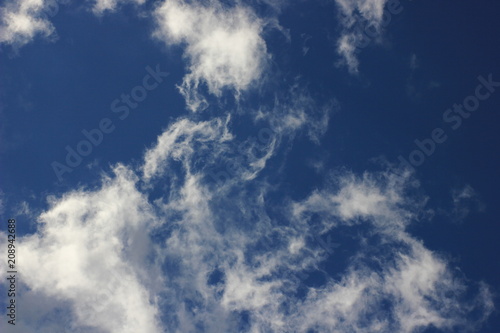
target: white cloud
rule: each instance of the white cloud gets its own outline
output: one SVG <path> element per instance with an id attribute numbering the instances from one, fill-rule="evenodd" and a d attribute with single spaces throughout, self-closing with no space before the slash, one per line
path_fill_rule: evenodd
<path id="1" fill-rule="evenodd" d="M 147 1 L 145 0 L 92 0 L 93 4 L 94 2 L 93 8 L 93 12 L 96 14 L 102 14 L 107 11 L 115 11 L 118 7 L 119 5 L 129 3 L 133 3 L 137 5 L 141 5 L 145 3 Z"/>
<path id="2" fill-rule="evenodd" d="M 351 73 L 358 73 L 359 63 L 356 52 L 357 51 L 356 46 L 360 37 L 358 35 L 346 33 L 340 37 L 337 43 L 337 51 L 341 57 L 343 57 L 344 61 L 348 68 Z"/>
<path id="3" fill-rule="evenodd" d="M 0 9 L 0 43 L 9 44 L 17 46 L 21 46 L 32 41 L 38 35 L 48 37 L 54 32 L 54 28 L 47 18 L 46 9 L 56 1 L 38 0 L 21 0 L 19 1 L 10 1 L 4 4 Z"/>
<path id="4" fill-rule="evenodd" d="M 466 282 L 456 276 L 443 259 L 427 249 L 406 231 L 406 227 L 419 217 L 424 199 L 414 199 L 407 193 L 411 175 L 397 176 L 387 173 L 365 173 L 361 178 L 347 172 L 334 174 L 329 186 L 313 193 L 305 199 L 282 207 L 281 212 L 289 219 L 279 222 L 268 215 L 267 210 L 272 209 L 265 199 L 270 187 L 264 182 L 247 183 L 241 173 L 223 190 L 208 186 L 203 180 L 204 170 L 189 170 L 183 181 L 172 183 L 167 193 L 158 201 L 166 219 L 175 221 L 165 243 L 165 259 L 177 263 L 177 272 L 167 272 L 170 289 L 169 303 L 172 308 L 169 319 L 173 329 L 190 330 L 197 325 L 208 332 L 241 330 L 245 331 L 306 332 L 312 328 L 322 332 L 350 331 L 363 332 L 390 331 L 411 332 L 428 327 L 469 329 L 488 317 L 493 308 L 490 291 L 484 286 L 475 299 L 465 299 Z M 304 300 L 295 296 L 305 276 L 318 273 L 325 251 L 315 240 L 313 230 L 318 222 L 322 234 L 347 226 L 355 235 L 368 227 L 345 271 L 339 271 L 340 279 L 327 278 L 325 284 L 308 288 Z M 182 156 L 189 156 L 190 164 L 206 155 L 193 150 Z M 242 330 L 241 313 L 248 313 L 248 326 Z M 484 315 L 477 322 L 469 317 L 473 310 Z M 220 276 L 218 282 L 208 282 L 213 271 L 218 271 Z M 215 155 L 224 156 L 228 149 L 213 149 Z M 185 140 L 181 142 L 194 145 L 194 141 Z"/>
<path id="5" fill-rule="evenodd" d="M 402 192 L 407 180 L 408 175 L 401 177 L 389 177 L 384 173 L 381 180 L 369 173 L 365 173 L 360 179 L 351 174 L 344 175 L 335 180 L 340 188 L 337 193 L 318 191 L 313 192 L 306 200 L 294 204 L 293 209 L 294 215 L 301 218 L 308 218 L 313 213 L 324 215 L 325 221 L 332 221 L 326 227 L 330 228 L 337 225 L 341 222 L 349 224 L 356 224 L 368 220 L 380 227 L 395 230 L 402 231 L 414 216 L 402 208 L 406 203 Z M 329 216 L 335 216 L 341 218 L 330 220 Z"/>
<path id="6" fill-rule="evenodd" d="M 340 332 L 353 331 L 362 333 L 381 332 L 399 332 L 406 333 L 415 332 L 431 326 L 445 330 L 459 327 L 464 331 L 474 327 L 474 323 L 463 320 L 476 305 L 478 310 L 488 314 L 492 312 L 491 294 L 483 289 L 476 299 L 467 304 L 459 303 L 457 298 L 447 296 L 447 294 L 462 294 L 465 286 L 454 278 L 444 262 L 435 255 L 421 246 L 418 242 L 410 241 L 407 255 L 395 253 L 394 261 L 381 263 L 385 266 L 380 273 L 366 267 L 351 268 L 339 282 L 329 282 L 324 288 L 312 288 L 305 302 L 296 309 L 296 315 L 293 322 L 301 333 L 313 328 L 323 332 Z"/>
<path id="7" fill-rule="evenodd" d="M 79 190 L 67 193 L 62 198 L 50 198 L 50 208 L 39 216 L 37 233 L 20 238 L 17 243 L 21 250 L 18 254 L 22 267 L 22 282 L 33 294 L 27 293 L 20 302 L 31 302 L 29 294 L 36 298 L 43 297 L 47 303 L 65 304 L 70 307 L 73 320 L 70 324 L 76 327 L 92 327 L 96 330 L 106 332 L 161 332 L 158 316 L 158 306 L 155 291 L 156 279 L 161 279 L 156 268 L 148 258 L 154 251 L 147 233 L 155 223 L 155 218 L 144 196 L 135 189 L 136 177 L 122 165 L 115 169 L 116 177 L 104 179 L 102 187 L 97 190 Z M 19 319 L 23 324 L 37 328 L 36 318 L 26 316 Z M 45 332 L 49 330 L 45 324 L 36 331 Z M 2 272 L 6 272 L 6 267 L 2 266 Z"/>
<path id="8" fill-rule="evenodd" d="M 224 122 L 220 119 L 215 119 L 211 121 L 207 121 L 196 123 L 187 119 L 181 119 L 170 125 L 168 129 L 158 137 L 157 142 L 153 148 L 148 150 L 144 158 L 143 174 L 145 179 L 149 179 L 165 170 L 169 159 L 185 162 L 189 161 L 194 152 L 193 146 L 196 142 L 202 144 L 197 149 L 208 148 L 207 146 L 203 146 L 204 143 L 211 144 L 213 141 L 218 142 L 223 142 L 232 138 L 228 132 L 226 127 L 228 119 Z M 189 171 L 189 163 L 184 163 L 188 173 Z"/>
<path id="9" fill-rule="evenodd" d="M 16 47 L 20 47 L 31 42 L 37 37 L 51 38 L 56 35 L 54 25 L 50 22 L 50 18 L 58 13 L 60 6 L 72 2 L 72 0 L 8 0 L 0 9 L 0 44 L 12 45 Z M 120 5 L 130 3 L 138 5 L 144 4 L 146 0 L 88 0 L 92 5 L 92 10 L 94 14 L 101 15 L 107 11 L 111 12 L 116 10 Z"/>
<path id="10" fill-rule="evenodd" d="M 349 174 L 337 177 L 336 188 L 314 193 L 303 201 L 294 204 L 293 214 L 300 220 L 309 219 L 311 214 L 323 213 L 322 220 L 328 230 L 344 225 L 353 226 L 369 222 L 373 228 L 363 240 L 359 252 L 352 256 L 350 265 L 339 281 L 331 281 L 324 287 L 312 289 L 304 303 L 297 308 L 297 315 L 294 322 L 300 327 L 299 331 L 304 332 L 312 328 L 327 332 L 355 331 L 360 332 L 379 332 L 393 331 L 410 333 L 432 326 L 442 329 L 460 328 L 464 331 L 477 329 L 477 322 L 467 319 L 473 311 L 478 311 L 487 317 L 493 310 L 492 296 L 487 287 L 481 285 L 475 299 L 465 300 L 465 282 L 455 275 L 443 259 L 427 249 L 407 232 L 405 226 L 418 215 L 410 210 L 420 208 L 409 201 L 405 193 L 407 179 L 387 174 L 381 175 L 365 174 L 361 179 Z M 379 236 L 383 237 L 381 242 L 375 241 Z"/>
<path id="11" fill-rule="evenodd" d="M 337 51 L 342 59 L 341 64 L 346 65 L 350 73 L 356 74 L 359 70 L 358 52 L 372 40 L 377 40 L 381 33 L 384 14 L 384 8 L 386 4 L 392 0 L 335 0 L 339 10 L 340 14 L 339 18 L 342 31 L 337 43 Z M 390 12 L 385 14 L 390 17 Z"/>
<path id="12" fill-rule="evenodd" d="M 155 36 L 169 44 L 180 44 L 185 45 L 185 55 L 189 62 L 189 73 L 184 77 L 183 82 L 179 89 L 184 96 L 189 109 L 196 111 L 206 107 L 207 102 L 199 90 L 202 84 L 206 84 L 208 91 L 216 96 L 221 96 L 223 89 L 231 89 L 237 96 L 242 92 L 252 86 L 262 75 L 268 56 L 266 50 L 266 45 L 261 35 L 264 27 L 264 22 L 255 15 L 251 9 L 242 5 L 236 5 L 232 7 L 226 7 L 216 2 L 211 2 L 209 6 L 176 0 L 167 0 L 156 9 L 155 15 L 158 26 Z"/>
<path id="13" fill-rule="evenodd" d="M 217 182 L 216 186 L 223 187 L 218 175 L 221 171 L 223 181 L 233 182 L 248 181 L 254 179 L 265 167 L 268 160 L 272 157 L 279 142 L 279 134 L 267 127 L 261 128 L 257 135 L 242 139 L 236 139 L 229 129 L 231 117 L 227 115 L 225 119 L 215 118 L 210 121 L 193 121 L 186 118 L 180 119 L 171 124 L 158 138 L 154 146 L 145 153 L 143 169 L 144 180 L 148 181 L 157 176 L 163 176 L 167 174 L 169 178 L 179 181 L 190 175 L 202 175 L 210 177 Z M 180 162 L 182 168 L 181 172 L 176 172 L 170 166 Z M 229 174 L 226 170 L 230 170 Z"/>
<path id="14" fill-rule="evenodd" d="M 309 139 L 314 143 L 319 144 L 321 138 L 326 132 L 328 128 L 331 113 L 338 111 L 339 106 L 337 100 L 334 98 L 322 105 L 315 101 L 310 94 L 308 90 L 298 83 L 300 78 L 296 78 L 296 82 L 283 92 L 276 92 L 272 106 L 265 105 L 261 105 L 258 110 L 254 112 L 254 116 L 257 121 L 264 120 L 268 122 L 273 131 L 284 137 L 293 137 L 302 131 L 306 132 Z"/>
<path id="15" fill-rule="evenodd" d="M 469 200 L 475 198 L 477 195 L 473 188 L 469 185 L 465 185 L 463 188 L 459 189 L 454 189 L 452 192 L 452 197 L 454 204 L 458 204 L 463 200 Z"/>
<path id="16" fill-rule="evenodd" d="M 49 302 L 53 305 L 39 315 L 26 316 L 22 323 L 33 331 L 58 331 L 54 327 L 71 327 L 71 331 L 136 332 L 179 331 L 231 332 L 236 331 L 306 332 L 312 329 L 322 332 L 412 332 L 432 326 L 444 329 L 455 328 L 465 330 L 480 324 L 494 309 L 491 294 L 486 286 L 482 286 L 474 299 L 468 296 L 466 281 L 451 270 L 445 260 L 426 248 L 405 229 L 418 218 L 423 200 L 413 198 L 409 193 L 410 175 L 396 176 L 389 173 L 366 173 L 360 176 L 349 173 L 333 173 L 325 188 L 315 191 L 303 200 L 293 201 L 285 197 L 268 200 L 275 188 L 260 178 L 249 183 L 240 172 L 225 187 L 211 186 L 206 180 L 206 169 L 197 165 L 224 158 L 234 137 L 229 134 L 229 122 L 217 121 L 197 122 L 181 119 L 169 127 L 159 138 L 158 143 L 145 153 L 144 180 L 162 178 L 170 182 L 150 182 L 144 193 L 136 187 L 137 177 L 127 167 L 117 166 L 115 176 L 104 178 L 101 189 L 74 191 L 51 201 L 50 208 L 39 216 L 38 233 L 20 238 L 19 243 L 23 251 L 23 280 L 30 290 L 22 301 Z M 326 259 L 340 261 L 345 254 L 344 241 L 332 255 L 316 238 L 317 234 L 337 237 L 339 227 L 356 243 L 345 266 L 332 277 L 322 267 Z M 308 276 L 320 274 L 325 282 L 312 286 L 303 286 Z M 60 323 L 52 316 L 62 306 L 67 312 L 68 321 Z M 147 198 L 152 192 L 159 194 L 152 204 Z M 153 243 L 153 233 L 160 239 Z"/>
<path id="17" fill-rule="evenodd" d="M 366 19 L 370 21 L 377 22 L 381 21 L 384 8 L 385 5 L 388 0 L 336 0 L 337 4 L 342 11 L 347 17 L 351 18 L 355 11 L 357 11 Z"/>

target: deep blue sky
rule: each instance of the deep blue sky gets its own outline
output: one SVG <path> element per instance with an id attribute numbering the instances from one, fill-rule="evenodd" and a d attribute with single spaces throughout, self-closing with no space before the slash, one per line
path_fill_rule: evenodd
<path id="1" fill-rule="evenodd" d="M 282 31 L 269 25 L 261 33 L 270 55 L 265 86 L 243 92 L 239 110 L 228 89 L 219 100 L 202 88 L 212 106 L 199 114 L 186 110 L 185 100 L 177 89 L 190 67 L 184 44 L 169 45 L 151 36 L 157 27 L 149 14 L 156 4 L 150 1 L 139 8 L 128 4 L 99 16 L 93 15 L 87 7 L 75 4 L 61 5 L 58 13 L 49 19 L 57 32 L 50 38 L 37 37 L 23 46 L 3 44 L 0 57 L 0 187 L 3 193 L 2 221 L 15 216 L 20 220 L 19 236 L 36 231 L 35 222 L 29 220 L 48 207 L 46 197 L 85 187 L 97 188 L 102 170 L 110 173 L 110 166 L 120 162 L 138 168 L 146 150 L 154 145 L 158 136 L 181 116 L 201 122 L 231 109 L 235 136 L 241 141 L 250 136 L 256 136 L 261 126 L 242 110 L 272 105 L 275 98 L 282 98 L 284 104 L 294 93 L 287 95 L 294 83 L 305 88 L 314 104 L 311 112 L 329 105 L 331 109 L 327 129 L 317 142 L 308 139 L 306 130 L 284 137 L 275 154 L 254 182 L 270 181 L 269 201 L 280 205 L 288 200 L 301 201 L 327 186 L 332 172 L 349 170 L 356 174 L 378 172 L 391 163 L 398 165 L 400 155 L 407 158 L 416 147 L 414 141 L 429 138 L 434 128 L 442 128 L 448 137 L 415 171 L 414 177 L 420 184 L 417 196 L 428 198 L 424 217 L 408 226 L 409 233 L 439 256 L 446 258 L 451 268 L 468 281 L 485 282 L 496 295 L 500 289 L 499 234 L 500 158 L 500 87 L 454 131 L 442 118 L 445 111 L 474 93 L 480 75 L 500 82 L 500 4 L 495 1 L 401 1 L 402 13 L 393 16 L 385 31 L 358 53 L 359 73 L 351 73 L 341 62 L 336 45 L 343 28 L 338 17 L 338 7 L 334 1 L 306 1 L 289 3 L 276 10 L 265 4 L 250 4 L 259 17 L 276 17 Z M 116 128 L 75 169 L 58 180 L 51 165 L 54 160 L 64 163 L 67 145 L 74 148 L 84 137 L 81 131 L 96 128 L 103 117 L 111 119 Z M 157 66 L 170 75 L 122 121 L 110 108 L 111 102 L 141 83 L 148 70 Z M 323 262 L 322 266 L 334 279 L 351 258 L 346 254 L 339 261 Z M 494 312 L 479 332 L 498 332 L 500 317 Z M 453 194 L 465 188 L 472 188 L 474 195 L 454 205 Z M 22 201 L 30 205 L 33 215 L 18 215 Z M 324 278 L 317 274 L 304 285 L 321 285 Z M 347 237 L 339 236 L 351 251 L 358 251 Z M 165 188 L 160 186 L 148 194 L 156 199 Z M 315 170 L 312 162 L 322 162 L 322 169 Z M 252 321 L 242 314 L 245 325 Z M 205 156 L 199 163 L 209 163 Z M 182 167 L 171 163 L 173 169 Z"/>

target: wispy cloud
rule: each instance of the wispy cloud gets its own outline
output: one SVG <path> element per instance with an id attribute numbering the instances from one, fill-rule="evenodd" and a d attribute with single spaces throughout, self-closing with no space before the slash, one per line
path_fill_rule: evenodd
<path id="1" fill-rule="evenodd" d="M 476 211 L 482 211 L 485 209 L 484 204 L 480 201 L 479 196 L 473 188 L 469 185 L 465 185 L 464 187 L 460 188 L 456 188 L 451 191 L 453 206 L 452 212 L 447 214 L 457 222 L 462 222 L 471 212 Z"/>
<path id="2" fill-rule="evenodd" d="M 211 121 L 200 122 L 196 123 L 185 118 L 177 121 L 171 125 L 163 134 L 159 136 L 157 142 L 154 147 L 146 152 L 143 170 L 144 177 L 146 180 L 158 174 L 162 175 L 167 168 L 170 161 L 175 160 L 180 161 L 187 172 L 191 171 L 190 164 L 193 154 L 199 154 L 206 149 L 214 149 L 213 144 L 218 142 L 221 143 L 228 140 L 232 137 L 226 128 L 227 122 L 220 119 L 214 119 Z"/>
<path id="3" fill-rule="evenodd" d="M 465 281 L 455 276 L 444 259 L 427 249 L 406 231 L 406 225 L 416 220 L 422 203 L 410 199 L 405 190 L 409 183 L 407 179 L 389 174 L 364 174 L 362 178 L 348 174 L 338 179 L 338 190 L 317 192 L 305 200 L 294 205 L 294 215 L 307 218 L 319 213 L 325 222 L 325 228 L 334 229 L 344 224 L 354 227 L 367 223 L 371 225 L 372 231 L 362 238 L 362 245 L 357 253 L 353 255 L 351 263 L 339 281 L 331 281 L 323 288 L 309 293 L 300 320 L 302 331 L 313 328 L 323 331 L 350 331 L 363 332 L 386 331 L 411 332 L 430 326 L 445 329 L 460 327 L 464 330 L 474 328 L 477 323 L 468 319 L 474 307 L 486 315 L 493 310 L 491 294 L 485 286 L 479 284 L 477 298 L 464 300 Z"/>
<path id="4" fill-rule="evenodd" d="M 399 14 L 403 9 L 399 0 L 335 0 L 339 11 L 339 20 L 341 28 L 341 33 L 337 42 L 337 52 L 341 57 L 341 64 L 345 65 L 348 69 L 350 73 L 355 74 L 359 73 L 359 62 L 358 55 L 361 49 L 367 46 L 372 41 L 379 41 L 384 28 L 388 26 L 391 21 L 393 16 Z"/>

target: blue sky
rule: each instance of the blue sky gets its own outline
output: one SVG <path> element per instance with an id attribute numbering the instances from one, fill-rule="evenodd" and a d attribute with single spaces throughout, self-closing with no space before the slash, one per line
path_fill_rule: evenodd
<path id="1" fill-rule="evenodd" d="M 5 314 L 0 323 L 3 332 L 498 332 L 497 296 L 500 290 L 499 233 L 499 174 L 500 41 L 497 2 L 400 0 L 261 1 L 105 0 L 82 1 L 6 0 L 0 3 L 0 214 L 6 226 L 0 230 L 0 247 L 7 249 L 7 219 L 17 219 L 18 282 L 16 326 L 10 325 Z M 7 303 L 6 258 L 1 261 L 0 303 L 4 309 Z"/>

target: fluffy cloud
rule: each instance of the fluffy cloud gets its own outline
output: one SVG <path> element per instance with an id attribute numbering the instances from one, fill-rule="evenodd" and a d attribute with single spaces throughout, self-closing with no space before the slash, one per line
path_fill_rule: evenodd
<path id="1" fill-rule="evenodd" d="M 54 32 L 54 28 L 48 20 L 46 11 L 49 6 L 54 4 L 56 1 L 36 0 L 21 0 L 19 1 L 11 1 L 4 4 L 0 9 L 0 43 L 11 44 L 17 46 L 21 46 L 33 40 L 38 35 L 48 37 Z"/>
<path id="2" fill-rule="evenodd" d="M 158 26 L 155 36 L 169 44 L 180 44 L 185 45 L 185 55 L 189 62 L 189 72 L 184 78 L 182 84 L 179 88 L 186 100 L 189 109 L 196 111 L 204 108 L 207 104 L 206 100 L 199 91 L 201 85 L 206 84 L 208 91 L 216 96 L 220 96 L 225 88 L 230 89 L 238 96 L 241 92 L 247 89 L 260 78 L 265 67 L 268 56 L 266 50 L 266 45 L 261 35 L 264 27 L 264 22 L 255 15 L 251 9 L 241 5 L 227 7 L 217 2 L 211 2 L 210 6 L 195 3 L 176 0 L 168 0 L 156 9 L 155 15 Z"/>
<path id="3" fill-rule="evenodd" d="M 142 194 L 135 189 L 136 178 L 124 166 L 117 166 L 113 178 L 104 178 L 102 188 L 95 190 L 79 190 L 68 193 L 60 198 L 50 198 L 50 208 L 39 216 L 37 233 L 22 238 L 17 242 L 22 263 L 22 282 L 27 288 L 19 302 L 27 308 L 32 301 L 59 305 L 59 310 L 70 307 L 69 323 L 58 320 L 54 322 L 63 325 L 66 332 L 69 325 L 77 329 L 88 327 L 105 332 L 161 332 L 158 316 L 157 295 L 154 294 L 155 286 L 161 278 L 151 259 L 154 249 L 147 234 L 155 222 L 155 218 L 149 205 Z M 19 321 L 37 332 L 54 332 L 43 321 L 48 319 L 26 316 Z M 2 271 L 8 270 L 2 265 Z"/>

